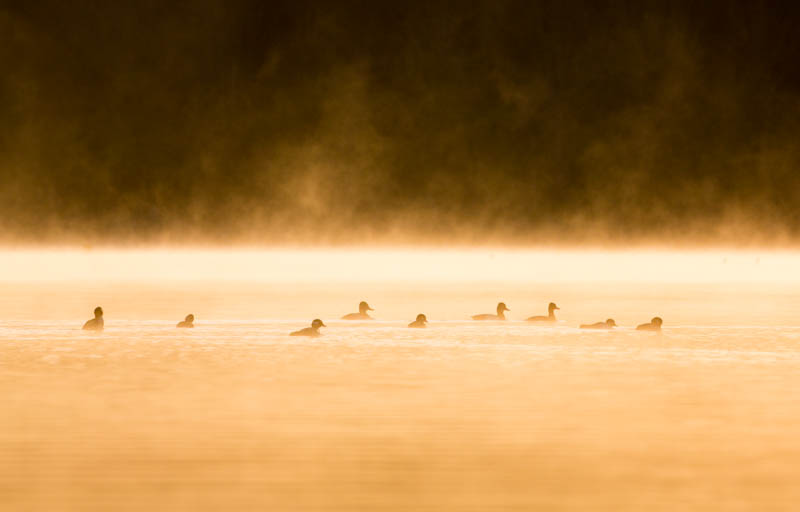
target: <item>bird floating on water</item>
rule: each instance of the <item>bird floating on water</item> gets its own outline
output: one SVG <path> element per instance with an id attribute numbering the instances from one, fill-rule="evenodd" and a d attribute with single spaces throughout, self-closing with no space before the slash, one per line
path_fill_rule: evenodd
<path id="1" fill-rule="evenodd" d="M 94 310 L 94 318 L 89 320 L 83 325 L 82 330 L 89 330 L 102 331 L 104 328 L 104 323 L 103 312 L 102 308 L 98 306 Z"/>
<path id="2" fill-rule="evenodd" d="M 645 331 L 661 331 L 661 327 L 664 321 L 659 317 L 655 317 L 648 323 L 641 324 L 637 326 L 636 330 Z"/>
<path id="3" fill-rule="evenodd" d="M 328 327 L 319 319 L 314 319 L 311 324 L 311 327 L 309 327 L 296 331 L 290 333 L 290 336 L 307 336 L 314 337 L 321 336 L 319 329 L 322 327 Z"/>
<path id="4" fill-rule="evenodd" d="M 192 314 L 188 314 L 183 321 L 179 322 L 176 327 L 181 328 L 194 328 L 194 315 Z"/>
<path id="5" fill-rule="evenodd" d="M 425 314 L 418 314 L 415 321 L 412 322 L 408 324 L 409 329 L 410 328 L 425 328 L 427 324 L 427 319 Z"/>
<path id="6" fill-rule="evenodd" d="M 560 309 L 555 303 L 551 302 L 548 306 L 548 316 L 534 316 L 527 318 L 527 321 L 532 322 L 555 322 L 556 318 L 554 312 L 556 310 Z"/>
<path id="7" fill-rule="evenodd" d="M 497 313 L 495 314 L 483 314 L 473 315 L 472 318 L 474 320 L 506 320 L 504 313 L 506 311 L 511 311 L 504 302 L 499 302 L 496 309 Z"/>
<path id="8" fill-rule="evenodd" d="M 617 326 L 614 320 L 610 318 L 603 322 L 599 322 L 591 324 L 584 324 L 580 325 L 580 329 L 612 329 Z"/>
<path id="9" fill-rule="evenodd" d="M 374 311 L 374 309 L 370 307 L 366 301 L 362 301 L 359 305 L 359 313 L 351 313 L 343 316 L 342 319 L 347 320 L 369 320 L 373 319 L 366 311 Z"/>

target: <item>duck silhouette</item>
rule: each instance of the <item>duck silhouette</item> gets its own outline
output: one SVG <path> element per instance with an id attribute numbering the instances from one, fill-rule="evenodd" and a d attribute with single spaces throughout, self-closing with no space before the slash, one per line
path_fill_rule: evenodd
<path id="1" fill-rule="evenodd" d="M 584 324 L 580 325 L 580 329 L 612 329 L 617 326 L 617 325 L 613 319 L 609 318 L 604 322 L 599 322 L 591 324 Z"/>
<path id="2" fill-rule="evenodd" d="M 374 309 L 370 307 L 366 301 L 362 301 L 359 305 L 359 313 L 351 313 L 343 316 L 342 319 L 347 320 L 370 320 L 373 318 L 368 315 L 367 311 L 374 311 Z"/>
<path id="3" fill-rule="evenodd" d="M 311 324 L 311 327 L 309 327 L 296 331 L 290 333 L 290 336 L 307 336 L 314 337 L 321 336 L 319 329 L 327 326 L 319 319 L 314 319 Z"/>
<path id="4" fill-rule="evenodd" d="M 84 330 L 88 330 L 103 331 L 104 327 L 103 309 L 99 306 L 94 309 L 94 318 L 86 321 L 82 328 Z"/>
<path id="5" fill-rule="evenodd" d="M 409 329 L 410 328 L 425 328 L 427 324 L 427 320 L 426 315 L 422 314 L 418 314 L 415 321 L 412 322 L 408 324 Z"/>
<path id="6" fill-rule="evenodd" d="M 496 309 L 497 313 L 495 314 L 483 314 L 473 315 L 472 318 L 474 320 L 506 320 L 504 313 L 506 311 L 511 311 L 504 302 L 499 302 Z"/>
<path id="7" fill-rule="evenodd" d="M 551 302 L 548 306 L 548 316 L 534 316 L 527 318 L 527 321 L 532 322 L 555 322 L 556 318 L 554 312 L 556 310 L 560 309 L 555 303 Z"/>
<path id="8" fill-rule="evenodd" d="M 176 325 L 176 327 L 181 328 L 194 328 L 194 315 L 192 314 L 188 314 L 185 318 L 185 320 L 180 322 Z"/>
<path id="9" fill-rule="evenodd" d="M 661 331 L 661 327 L 664 321 L 659 317 L 655 317 L 648 323 L 641 324 L 637 326 L 636 330 L 645 331 Z"/>

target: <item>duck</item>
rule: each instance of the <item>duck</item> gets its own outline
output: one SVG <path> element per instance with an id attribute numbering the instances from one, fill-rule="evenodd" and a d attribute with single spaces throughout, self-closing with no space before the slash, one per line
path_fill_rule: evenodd
<path id="1" fill-rule="evenodd" d="M 483 314 L 473 315 L 472 318 L 474 320 L 506 320 L 504 313 L 506 311 L 511 311 L 504 302 L 499 302 L 496 309 L 497 314 Z"/>
<path id="2" fill-rule="evenodd" d="M 318 330 L 322 327 L 327 327 L 322 321 L 321 319 L 314 319 L 311 324 L 311 327 L 309 327 L 296 331 L 290 333 L 290 336 L 302 336 L 317 337 L 322 335 Z"/>
<path id="3" fill-rule="evenodd" d="M 661 331 L 661 328 L 663 321 L 660 317 L 653 317 L 649 323 L 640 324 L 636 328 L 636 330 L 645 331 Z"/>
<path id="4" fill-rule="evenodd" d="M 86 321 L 82 328 L 83 330 L 87 330 L 102 331 L 104 327 L 103 309 L 99 306 L 94 309 L 94 318 Z"/>
<path id="5" fill-rule="evenodd" d="M 194 315 L 192 314 L 188 314 L 185 318 L 185 320 L 180 322 L 175 326 L 178 328 L 194 328 Z"/>
<path id="6" fill-rule="evenodd" d="M 359 302 L 359 313 L 351 313 L 343 316 L 342 319 L 347 320 L 369 320 L 374 319 L 368 315 L 367 311 L 374 311 L 374 309 L 370 307 L 366 301 Z"/>
<path id="7" fill-rule="evenodd" d="M 580 329 L 612 329 L 617 326 L 614 320 L 610 318 L 603 322 L 599 322 L 591 324 L 584 324 L 580 325 Z"/>
<path id="8" fill-rule="evenodd" d="M 554 303 L 550 302 L 548 306 L 548 316 L 534 316 L 527 318 L 527 321 L 532 322 L 555 322 L 556 318 L 553 311 L 561 309 Z"/>
<path id="9" fill-rule="evenodd" d="M 427 319 L 425 314 L 418 314 L 415 321 L 412 322 L 408 324 L 409 329 L 410 328 L 425 328 L 427 324 Z"/>

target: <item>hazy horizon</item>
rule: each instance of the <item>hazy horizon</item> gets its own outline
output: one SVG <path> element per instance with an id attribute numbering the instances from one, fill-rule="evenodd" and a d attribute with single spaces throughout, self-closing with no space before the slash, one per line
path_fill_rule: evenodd
<path id="1" fill-rule="evenodd" d="M 588 285 L 595 283 L 726 283 L 795 284 L 800 281 L 800 251 L 724 250 L 667 251 L 663 250 L 619 250 L 471 248 L 407 248 L 400 249 L 372 248 L 331 248 L 233 249 L 227 248 L 183 249 L 26 249 L 0 250 L 0 282 L 51 282 L 69 280 L 91 284 L 118 282 L 204 282 L 227 281 L 262 283 L 417 283 L 420 294 L 441 284 L 449 286 L 488 283 L 515 285 L 527 283 L 576 283 Z"/>
<path id="2" fill-rule="evenodd" d="M 0 426 L 0 510 L 320 511 L 517 511 L 786 512 L 798 509 L 800 346 L 800 3 L 708 1 L 482 0 L 177 0 L 0 0 Z"/>

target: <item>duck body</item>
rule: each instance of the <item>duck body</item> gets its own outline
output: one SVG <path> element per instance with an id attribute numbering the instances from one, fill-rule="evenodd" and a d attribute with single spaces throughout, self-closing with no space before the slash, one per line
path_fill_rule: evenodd
<path id="1" fill-rule="evenodd" d="M 312 322 L 311 327 L 309 327 L 296 331 L 290 333 L 290 336 L 296 336 L 317 337 L 322 335 L 319 331 L 319 327 L 326 327 L 324 323 L 320 319 L 316 319 Z"/>
<path id="2" fill-rule="evenodd" d="M 410 328 L 425 328 L 427 325 L 427 319 L 425 315 L 423 314 L 419 314 L 414 321 L 408 324 L 409 329 Z"/>
<path id="3" fill-rule="evenodd" d="M 357 313 L 352 313 L 342 316 L 343 321 L 344 320 L 372 320 L 373 318 L 367 314 Z"/>
<path id="4" fill-rule="evenodd" d="M 554 312 L 556 310 L 560 309 L 555 303 L 551 302 L 548 306 L 548 315 L 544 316 L 534 316 L 530 317 L 525 321 L 532 322 L 555 322 L 556 318 Z"/>
<path id="5" fill-rule="evenodd" d="M 591 324 L 584 324 L 580 325 L 580 329 L 601 329 L 608 330 L 612 329 L 617 326 L 617 325 L 613 319 L 608 319 L 604 322 L 599 322 Z"/>
<path id="6" fill-rule="evenodd" d="M 104 328 L 104 324 L 103 311 L 101 307 L 96 307 L 94 311 L 95 318 L 91 319 L 84 323 L 82 329 L 87 330 L 102 331 Z"/>
<path id="7" fill-rule="evenodd" d="M 318 337 L 322 335 L 319 331 L 310 327 L 309 327 L 296 331 L 290 333 L 290 336 L 299 336 L 314 337 Z"/>
<path id="8" fill-rule="evenodd" d="M 190 314 L 186 316 L 184 321 L 179 322 L 176 326 L 178 328 L 194 328 L 194 323 L 193 325 L 194 318 L 194 314 Z"/>
<path id="9" fill-rule="evenodd" d="M 661 327 L 664 321 L 659 317 L 654 317 L 649 323 L 641 324 L 637 326 L 636 330 L 641 331 L 661 331 Z"/>
<path id="10" fill-rule="evenodd" d="M 363 301 L 359 305 L 359 313 L 351 313 L 343 316 L 342 319 L 345 320 L 370 320 L 374 319 L 366 312 L 375 310 L 369 306 L 367 302 Z"/>
<path id="11" fill-rule="evenodd" d="M 473 315 L 471 318 L 474 320 L 482 321 L 491 320 L 507 320 L 503 313 L 510 310 L 503 302 L 498 303 L 496 310 L 498 312 L 495 314 L 483 314 Z"/>
<path id="12" fill-rule="evenodd" d="M 507 319 L 503 316 L 505 315 L 487 314 L 480 314 L 476 315 L 473 315 L 471 318 L 474 320 L 482 321 L 487 320 L 505 320 Z"/>
<path id="13" fill-rule="evenodd" d="M 100 318 L 91 319 L 85 322 L 82 328 L 83 330 L 87 330 L 102 331 L 104 328 L 104 320 L 102 317 Z"/>

